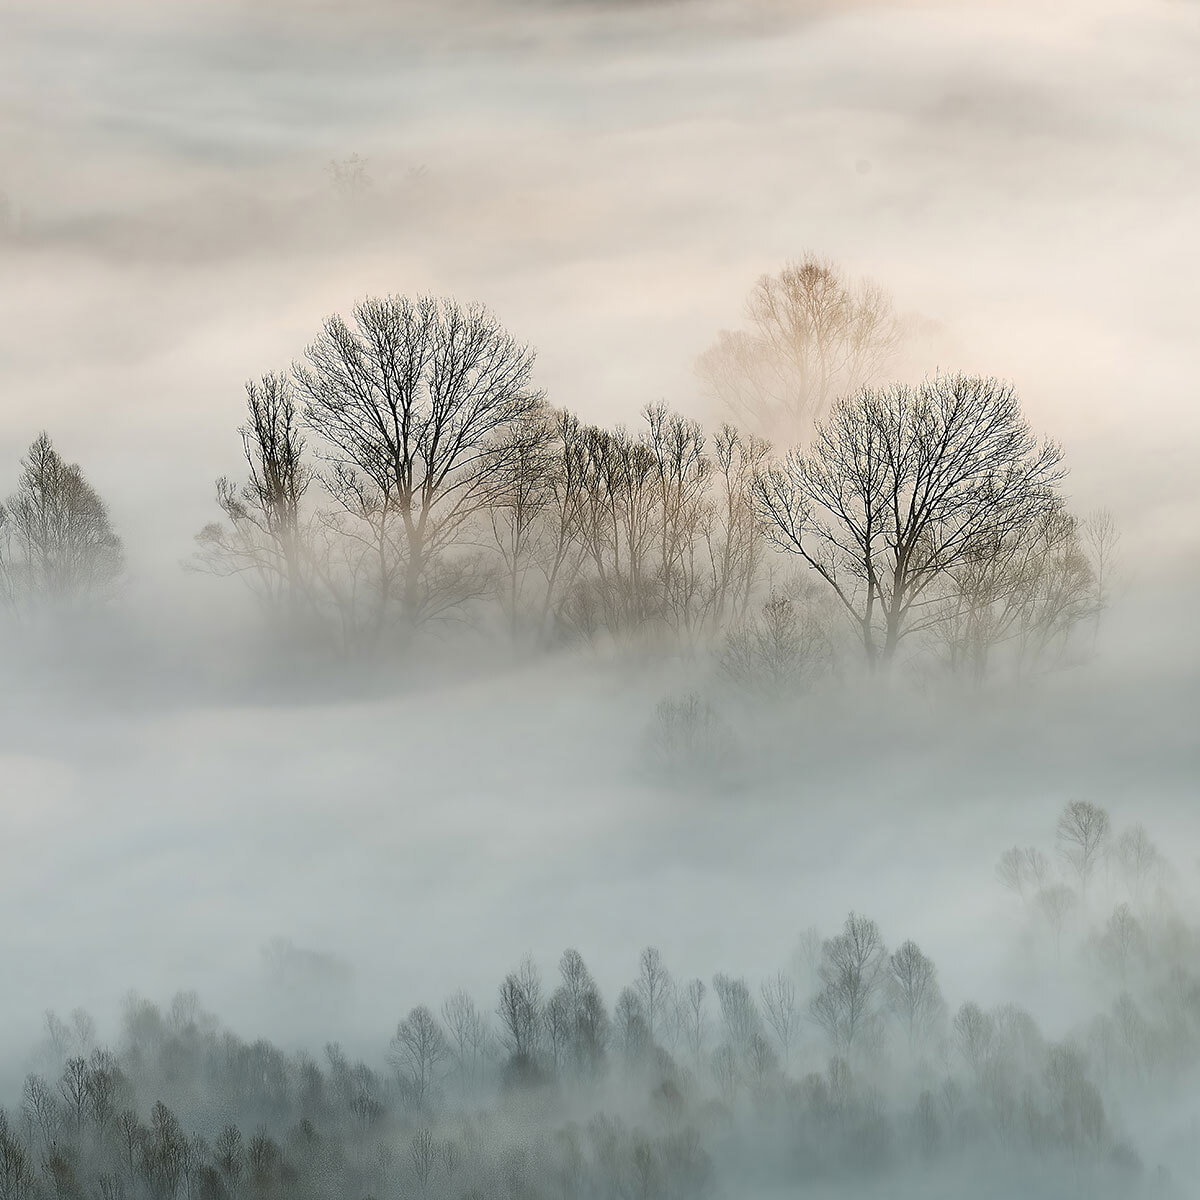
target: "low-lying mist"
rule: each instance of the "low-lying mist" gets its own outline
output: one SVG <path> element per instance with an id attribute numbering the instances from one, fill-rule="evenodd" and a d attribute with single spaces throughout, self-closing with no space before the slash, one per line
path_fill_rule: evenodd
<path id="1" fill-rule="evenodd" d="M 1195 365 L 1198 149 L 1197 6 L 1174 1 L 506 0 L 45 4 L 0 0 L 0 1008 L 0 1200 L 528 1199 L 1190 1197 L 1200 1176 L 1200 777 Z"/>

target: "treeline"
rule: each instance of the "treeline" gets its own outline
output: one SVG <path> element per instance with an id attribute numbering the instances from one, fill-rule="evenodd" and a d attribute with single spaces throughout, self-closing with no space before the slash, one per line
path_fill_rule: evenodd
<path id="1" fill-rule="evenodd" d="M 1163 890 L 1164 862 L 1140 827 L 1113 841 L 1113 871 L 1098 875 L 1105 843 L 1092 833 L 1098 809 L 1067 808 L 1058 830 L 1058 856 L 1065 870 L 1089 882 L 1090 905 L 1081 901 L 1073 967 L 1094 970 L 1092 993 L 1107 1009 L 1055 1040 L 1019 1005 L 946 1004 L 936 966 L 912 939 L 889 949 L 876 922 L 853 912 L 833 937 L 805 934 L 790 964 L 757 983 L 719 972 L 708 981 L 676 979 L 653 947 L 640 953 L 636 977 L 609 1003 L 578 951 L 567 949 L 550 979 L 528 957 L 502 981 L 489 1006 L 459 991 L 437 1006 L 411 1007 L 375 1062 L 354 1061 L 335 1043 L 316 1058 L 224 1032 L 190 993 L 179 994 L 167 1010 L 131 997 L 115 1049 L 98 1046 L 94 1024 L 79 1011 L 68 1024 L 49 1014 L 43 1070 L 30 1074 L 0 1120 L 0 1199 L 60 1196 L 222 1200 L 228 1197 L 691 1197 L 810 1185 L 930 1189 L 966 1169 L 1056 1195 L 1171 1195 L 1163 1172 L 1145 1166 L 1113 1114 L 1119 1108 L 1188 1094 L 1200 1063 L 1200 931 L 1175 914 Z M 1061 930 L 1055 930 L 1056 951 L 1048 972 L 1062 971 Z M 1122 899 L 1107 922 L 1100 914 L 1117 895 Z M 1001 877 L 1013 883 L 1006 853 Z"/>
<path id="2" fill-rule="evenodd" d="M 1011 386 L 990 378 L 940 374 L 917 386 L 881 382 L 906 331 L 880 289 L 850 283 L 831 265 L 809 258 L 761 281 L 750 299 L 751 329 L 723 335 L 698 366 L 709 395 L 739 419 L 710 430 L 661 404 L 647 405 L 636 428 L 601 428 L 549 403 L 533 381 L 534 355 L 481 306 L 424 296 L 366 299 L 346 318 L 331 316 L 294 367 L 249 384 L 242 440 L 247 476 L 217 482 L 221 519 L 202 530 L 191 566 L 246 581 L 278 634 L 343 655 L 376 658 L 428 634 L 471 629 L 533 649 L 581 643 L 712 650 L 736 678 L 811 682 L 833 663 L 860 661 L 873 671 L 904 659 L 978 680 L 998 671 L 1027 673 L 1086 653 L 1107 598 L 1117 531 L 1107 515 L 1081 519 L 1067 507 L 1061 449 L 1034 436 Z M 118 553 L 95 494 L 67 504 L 48 534 L 32 535 L 9 504 L 6 577 L 46 596 L 95 592 L 117 575 Z M 44 436 L 29 453 L 21 493 L 59 499 L 54 487 L 36 481 L 39 455 L 54 454 Z M 40 570 L 54 546 L 72 539 L 68 585 Z M 763 431 L 796 447 L 776 455 Z"/>

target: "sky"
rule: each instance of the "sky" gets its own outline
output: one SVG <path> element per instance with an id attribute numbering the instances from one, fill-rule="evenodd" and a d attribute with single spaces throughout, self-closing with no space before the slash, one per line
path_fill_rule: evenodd
<path id="1" fill-rule="evenodd" d="M 630 422 L 652 400 L 710 420 L 692 366 L 720 329 L 736 327 L 753 280 L 811 249 L 882 285 L 927 328 L 913 372 L 962 369 L 1012 379 L 1036 429 L 1063 441 L 1076 508 L 1111 507 L 1122 527 L 1123 598 L 1100 687 L 1064 685 L 1032 707 L 1005 698 L 981 731 L 967 719 L 942 739 L 883 721 L 870 765 L 857 765 L 856 713 L 820 712 L 769 788 L 745 807 L 687 809 L 637 779 L 630 748 L 669 680 L 640 679 L 629 703 L 601 665 L 568 665 L 346 704 L 79 702 L 57 725 L 15 685 L 4 692 L 5 837 L 0 843 L 7 907 L 29 914 L 5 936 L 26 967 L 11 1000 L 33 1025 L 44 1005 L 114 1004 L 126 987 L 194 986 L 258 1020 L 257 948 L 276 933 L 347 959 L 367 993 L 433 999 L 461 983 L 483 990 L 528 949 L 550 965 L 570 942 L 594 956 L 609 992 L 652 940 L 681 972 L 773 970 L 812 921 L 828 932 L 851 906 L 879 906 L 889 940 L 913 934 L 937 957 L 971 945 L 976 923 L 1004 929 L 1008 911 L 990 873 L 1005 846 L 1047 834 L 1066 797 L 1097 796 L 1123 821 L 1146 809 L 1180 848 L 1198 832 L 1183 803 L 1197 767 L 1190 722 L 1197 694 L 1190 596 L 1200 544 L 1195 471 L 1200 161 L 1200 6 L 1190 0 L 739 3 L 450 0 L 446 3 L 0 2 L 0 184 L 11 214 L 0 258 L 0 495 L 40 428 L 95 482 L 127 544 L 135 599 L 180 628 L 224 589 L 180 570 L 196 531 L 215 516 L 213 479 L 238 470 L 244 381 L 298 359 L 326 316 L 369 294 L 431 291 L 484 302 L 538 352 L 537 379 L 552 401 L 594 420 Z M 1022 984 L 1013 960 L 973 947 L 947 968 L 949 993 Z M 371 185 L 345 195 L 329 168 L 362 156 Z M 359 1012 L 386 1026 L 377 998 Z"/>

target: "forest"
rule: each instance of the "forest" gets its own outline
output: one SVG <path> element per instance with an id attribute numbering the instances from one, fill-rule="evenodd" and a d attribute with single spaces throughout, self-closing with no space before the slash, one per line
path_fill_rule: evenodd
<path id="1" fill-rule="evenodd" d="M 484 998 L 457 990 L 438 1003 L 399 1004 L 394 1034 L 359 1061 L 336 1042 L 296 1052 L 225 1029 L 192 992 L 179 992 L 165 1006 L 131 993 L 110 1039 L 84 1010 L 47 1014 L 36 1066 L 0 1118 L 0 1196 L 192 1198 L 350 1196 L 629 1198 L 796 1194 L 961 1196 L 1059 1195 L 1183 1197 L 1191 1191 L 1139 1153 L 1135 1134 L 1159 1109 L 1194 1095 L 1200 1064 L 1200 929 L 1178 911 L 1173 867 L 1140 823 L 1118 830 L 1105 809 L 1079 800 L 1066 805 L 1046 846 L 1015 846 L 999 855 L 995 878 L 1024 910 L 1022 939 L 1051 985 L 1080 970 L 1088 977 L 1087 1007 L 1073 1008 L 1066 1033 L 1050 1035 L 1022 1005 L 945 997 L 936 965 L 911 938 L 888 944 L 877 921 L 853 911 L 829 937 L 810 927 L 797 937 L 791 961 L 758 977 L 676 978 L 656 947 L 641 950 L 633 979 L 607 1000 L 579 950 L 568 947 L 548 972 L 528 955 Z M 263 948 L 264 963 L 291 989 L 308 989 L 337 966 L 278 938 Z"/>

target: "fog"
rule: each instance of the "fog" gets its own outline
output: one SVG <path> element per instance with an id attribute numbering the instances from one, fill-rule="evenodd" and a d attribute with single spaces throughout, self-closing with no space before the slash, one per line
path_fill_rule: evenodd
<path id="1" fill-rule="evenodd" d="M 514 1079 L 495 1015 L 498 985 L 529 954 L 552 993 L 563 949 L 579 948 L 610 1010 L 654 946 L 677 982 L 708 981 L 712 1051 L 720 1043 L 713 978 L 794 973 L 799 999 L 795 1081 L 844 1061 L 890 1115 L 963 1070 L 951 1025 L 929 1057 L 831 1043 L 810 1011 L 821 951 L 852 911 L 875 919 L 889 952 L 911 937 L 934 963 L 951 1020 L 964 1002 L 1025 1007 L 1048 1041 L 1077 1047 L 1103 1099 L 1111 1138 L 1037 1153 L 965 1139 L 954 1155 L 888 1176 L 842 1165 L 800 1174 L 811 1196 L 998 1194 L 1188 1196 L 1199 1169 L 1195 995 L 1145 1062 L 1101 1068 L 1094 1019 L 1130 990 L 1149 1014 L 1168 1009 L 1097 966 L 1096 944 L 1115 905 L 1128 900 L 1156 948 L 1145 987 L 1195 986 L 1200 905 L 1197 572 L 1200 510 L 1195 484 L 1200 158 L 1200 9 L 1192 1 L 652 0 L 215 0 L 181 4 L 0 1 L 0 498 L 15 489 L 29 445 L 42 429 L 102 496 L 125 556 L 118 595 L 67 622 L 5 624 L 0 719 L 3 782 L 0 1103 L 18 1129 L 26 1074 L 58 1075 L 87 1039 L 46 1044 L 45 1010 L 92 1013 L 99 1043 L 123 1055 L 139 1041 L 121 1015 L 131 990 L 164 1008 L 184 989 L 236 1035 L 316 1057 L 335 1040 L 389 1080 L 388 1044 L 405 1014 L 465 989 L 494 1028 L 487 1079 L 443 1081 L 437 1106 L 380 1084 L 406 1162 L 412 1127 L 449 1128 L 461 1096 L 499 1111 L 498 1146 L 604 1109 L 632 1129 L 663 1131 L 640 1058 L 556 1105 Z M 749 698 L 722 667 L 722 632 L 684 647 L 613 636 L 514 648 L 472 609 L 431 638 L 347 661 L 311 642 L 275 637 L 243 581 L 196 570 L 196 533 L 220 517 L 213 480 L 244 477 L 245 381 L 301 363 L 328 318 L 368 296 L 436 294 L 484 304 L 537 355 L 532 380 L 550 402 L 597 426 L 636 425 L 657 401 L 712 430 L 726 417 L 696 371 L 719 331 L 743 327 L 754 281 L 809 253 L 887 289 L 910 334 L 890 376 L 913 384 L 947 371 L 1011 380 L 1033 429 L 1062 443 L 1070 512 L 1110 511 L 1121 534 L 1112 585 L 1057 668 L 966 689 L 907 668 L 881 682 L 831 634 L 839 665 L 784 699 Z M 748 1081 L 735 1098 L 677 1030 L 670 1046 L 713 1176 L 614 1195 L 794 1195 L 779 1114 Z M 1153 895 L 1132 896 L 1111 855 L 1090 895 L 1087 882 L 1057 941 L 1036 902 L 1001 885 L 996 863 L 1010 846 L 1038 845 L 1063 874 L 1055 823 L 1073 800 L 1105 810 L 1113 835 L 1142 824 L 1164 857 Z M 123 1058 L 142 1121 L 161 1097 L 210 1142 L 221 1092 Z M 469 1194 L 465 1184 L 367 1172 L 362 1146 L 357 1147 L 360 1195 Z M 714 717 L 686 746 L 666 745 L 664 703 L 695 695 Z M 302 1112 L 248 1105 L 239 1120 L 281 1139 Z M 132 1165 L 126 1195 L 177 1195 Z M 55 1194 L 30 1131 L 39 1184 L 0 1197 Z M 499 1195 L 552 1194 L 535 1169 Z M 1121 1175 L 1113 1146 L 1131 1147 L 1141 1166 Z M 784 553 L 772 572 L 806 574 Z"/>

